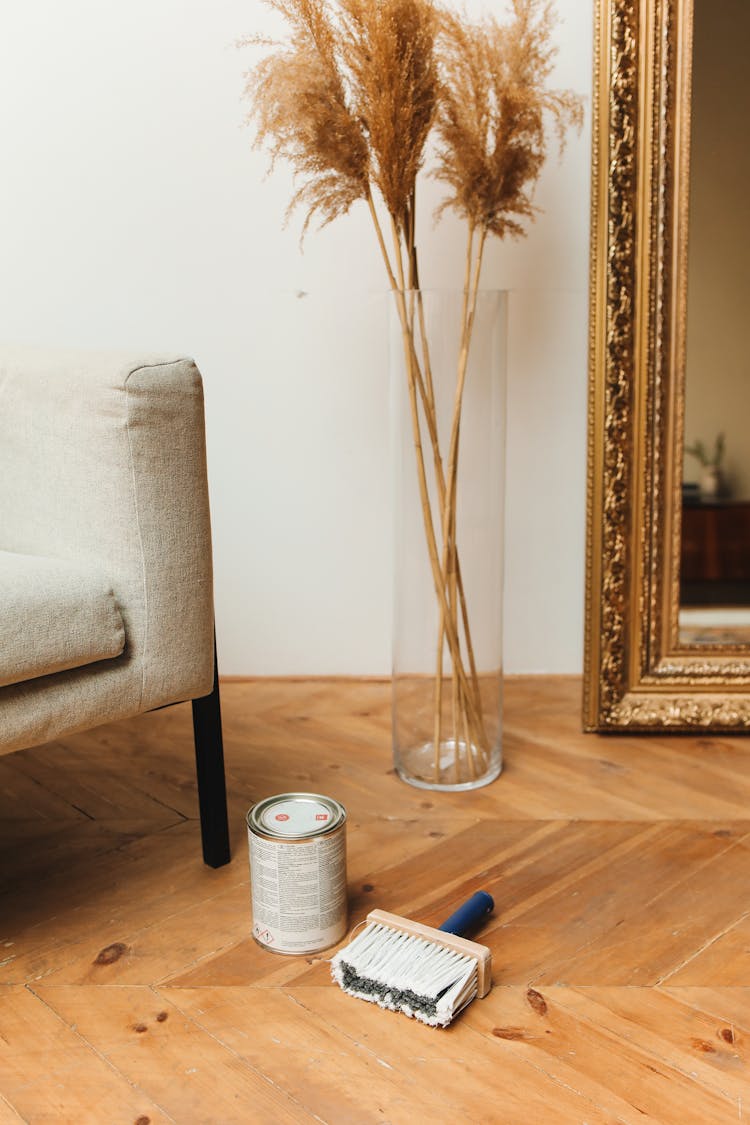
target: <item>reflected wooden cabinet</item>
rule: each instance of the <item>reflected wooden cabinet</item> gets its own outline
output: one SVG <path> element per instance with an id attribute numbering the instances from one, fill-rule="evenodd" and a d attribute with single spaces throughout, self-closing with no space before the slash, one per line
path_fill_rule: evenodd
<path id="1" fill-rule="evenodd" d="M 682 515 L 681 580 L 684 604 L 694 604 L 700 600 L 714 602 L 720 600 L 745 601 L 750 590 L 750 501 L 718 501 L 684 505 Z"/>

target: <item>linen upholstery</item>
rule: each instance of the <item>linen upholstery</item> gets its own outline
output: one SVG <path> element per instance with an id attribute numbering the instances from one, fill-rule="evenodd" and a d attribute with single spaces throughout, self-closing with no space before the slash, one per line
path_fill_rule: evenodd
<path id="1" fill-rule="evenodd" d="M 177 701 L 208 695 L 213 683 L 213 597 L 201 374 L 192 360 L 175 356 L 2 347 L 0 351 L 0 549 L 15 553 L 50 556 L 95 568 L 107 575 L 124 624 L 126 644 L 120 656 L 0 688 L 0 753 L 27 746 Z M 0 627 L 0 646 L 6 642 Z"/>
<path id="2" fill-rule="evenodd" d="M 94 568 L 69 561 L 0 551 L 0 605 L 2 609 L 2 641 L 0 645 L 0 686 L 18 682 L 117 656 L 122 652 L 125 641 L 124 625 L 108 577 Z"/>

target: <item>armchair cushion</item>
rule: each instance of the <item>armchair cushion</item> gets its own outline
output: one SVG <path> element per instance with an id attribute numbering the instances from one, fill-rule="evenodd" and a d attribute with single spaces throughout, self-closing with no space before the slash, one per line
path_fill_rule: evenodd
<path id="1" fill-rule="evenodd" d="M 0 551 L 0 604 L 2 616 L 2 639 L 0 643 L 0 686 L 13 684 L 118 656 L 124 649 L 125 629 L 109 578 L 98 568 L 72 561 L 48 557 Z"/>

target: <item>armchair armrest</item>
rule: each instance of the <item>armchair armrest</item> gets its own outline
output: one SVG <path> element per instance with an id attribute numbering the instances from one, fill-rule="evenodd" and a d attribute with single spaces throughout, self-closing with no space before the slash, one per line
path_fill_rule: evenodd
<path id="1" fill-rule="evenodd" d="M 0 347 L 0 549 L 96 563 L 110 575 L 126 628 L 126 660 L 140 677 L 140 710 L 209 693 L 213 672 L 213 611 L 210 527 L 206 471 L 202 381 L 194 361 L 178 357 Z"/>

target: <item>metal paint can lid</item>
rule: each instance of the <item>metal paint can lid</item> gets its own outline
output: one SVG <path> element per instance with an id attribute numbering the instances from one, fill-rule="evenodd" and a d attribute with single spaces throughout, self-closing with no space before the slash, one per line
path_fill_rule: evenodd
<path id="1" fill-rule="evenodd" d="M 284 793 L 264 799 L 251 808 L 247 815 L 247 824 L 251 832 L 274 839 L 301 840 L 320 836 L 334 831 L 346 821 L 346 810 L 338 801 L 327 796 L 310 793 Z"/>

